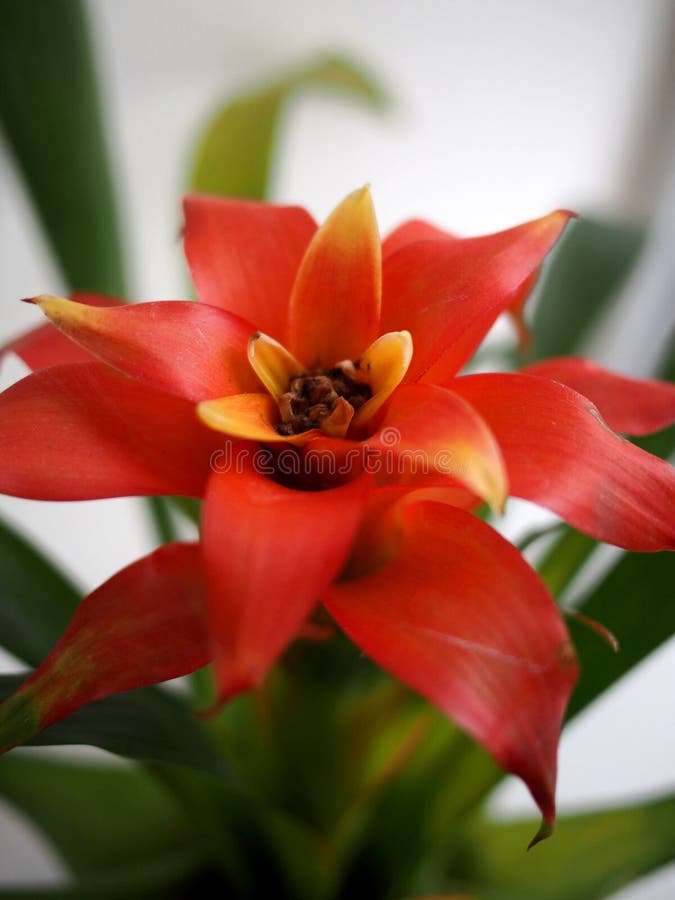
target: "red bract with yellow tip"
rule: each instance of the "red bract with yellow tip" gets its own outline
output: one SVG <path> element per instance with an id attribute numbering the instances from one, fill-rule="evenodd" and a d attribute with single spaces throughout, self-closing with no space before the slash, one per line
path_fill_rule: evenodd
<path id="1" fill-rule="evenodd" d="M 671 386 L 622 378 L 581 361 L 552 361 L 516 374 L 457 376 L 501 312 L 519 316 L 542 262 L 571 216 L 565 211 L 484 238 L 458 239 L 420 221 L 408 222 L 381 243 L 368 189 L 349 195 L 319 229 L 302 209 L 196 196 L 186 199 L 185 247 L 201 303 L 167 302 L 108 306 L 41 295 L 34 301 L 60 332 L 25 337 L 16 349 L 39 370 L 1 395 L 0 485 L 10 495 L 50 499 L 83 499 L 138 494 L 180 494 L 204 499 L 200 545 L 170 545 L 128 567 L 83 601 L 65 635 L 50 656 L 0 712 L 0 740 L 7 749 L 86 702 L 112 692 L 185 674 L 214 658 L 220 701 L 259 685 L 320 601 L 364 652 L 448 714 L 487 748 L 504 768 L 524 778 L 549 825 L 553 822 L 557 745 L 562 716 L 578 672 L 573 650 L 555 602 L 517 550 L 471 511 L 483 501 L 499 511 L 509 493 L 543 504 L 598 539 L 643 552 L 675 547 L 675 477 L 672 467 L 629 444 L 609 429 L 645 433 L 675 420 L 675 391 Z M 66 335 L 79 349 L 59 365 Z"/>

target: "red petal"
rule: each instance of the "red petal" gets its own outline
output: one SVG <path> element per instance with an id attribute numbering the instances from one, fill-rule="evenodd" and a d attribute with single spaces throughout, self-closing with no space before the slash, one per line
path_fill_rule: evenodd
<path id="1" fill-rule="evenodd" d="M 382 243 L 382 258 L 386 258 L 408 244 L 424 240 L 449 240 L 456 239 L 453 235 L 423 220 L 410 220 L 400 225 L 385 238 Z"/>
<path id="2" fill-rule="evenodd" d="M 517 300 L 523 284 L 532 274 L 558 238 L 572 213 L 560 210 L 538 220 L 490 236 L 468 239 L 423 241 L 407 245 L 386 259 L 383 266 L 383 299 L 381 331 L 408 329 L 412 334 L 415 352 L 406 380 L 413 381 L 423 377 L 433 383 L 443 383 L 466 362 L 498 316 Z"/>
<path id="3" fill-rule="evenodd" d="M 287 207 L 226 198 L 193 195 L 185 198 L 185 251 L 198 295 L 207 304 L 225 309 L 253 323 L 255 327 L 283 342 L 286 336 L 287 317 L 292 285 L 305 250 L 316 228 L 314 221 L 306 211 L 298 207 Z"/>
<path id="4" fill-rule="evenodd" d="M 259 390 L 261 386 L 247 359 L 247 346 L 254 329 L 249 323 L 216 307 L 184 301 L 152 302 L 118 308 L 94 309 L 56 297 L 45 295 L 34 299 L 46 316 L 64 333 L 94 355 L 126 374 L 144 383 L 196 402 L 235 393 Z"/>
<path id="5" fill-rule="evenodd" d="M 202 534 L 208 580 L 212 630 L 216 644 L 220 699 L 259 684 L 289 642 L 294 638 L 319 596 L 341 568 L 348 553 L 365 504 L 365 481 L 357 481 L 343 488 L 315 492 L 291 490 L 255 471 L 250 445 L 233 445 L 235 457 L 228 471 L 211 476 L 205 503 Z M 265 464 L 260 456 L 258 470 Z"/>
<path id="6" fill-rule="evenodd" d="M 563 357 L 534 363 L 521 370 L 525 373 L 551 379 L 566 385 L 589 399 L 599 410 L 607 424 L 615 431 L 635 435 L 646 435 L 675 423 L 675 385 L 658 381 L 634 379 L 608 371 L 587 360 L 573 357 Z"/>
<path id="7" fill-rule="evenodd" d="M 358 645 L 387 670 L 425 696 L 487 748 L 502 767 L 524 779 L 548 822 L 553 822 L 557 743 L 563 714 L 577 674 L 573 651 L 559 612 L 546 589 L 515 548 L 484 523 L 466 512 L 435 503 L 417 502 L 399 508 L 397 518 L 389 523 L 389 541 L 396 526 L 403 528 L 399 550 L 390 561 L 372 573 L 331 587 L 324 600 L 332 615 Z"/>
<path id="8" fill-rule="evenodd" d="M 424 374 L 421 381 L 451 387 L 459 368 L 469 361 L 499 316 L 504 310 L 500 308 L 491 311 L 475 320 L 455 342 L 450 353 L 444 355 Z M 524 307 L 538 279 L 540 272 L 539 267 L 523 282 L 509 300 L 506 310 L 514 326 L 520 351 L 526 351 L 531 344 L 531 334 L 524 317 Z"/>
<path id="9" fill-rule="evenodd" d="M 367 187 L 351 194 L 336 208 L 315 235 L 303 259 L 292 293 L 288 349 L 309 368 L 329 366 L 345 359 L 356 360 L 378 335 L 381 294 L 381 246 L 370 192 Z"/>
<path id="10" fill-rule="evenodd" d="M 427 471 L 421 470 L 422 475 L 438 472 L 448 476 L 497 509 L 503 508 L 508 486 L 504 464 L 499 447 L 488 426 L 468 403 L 450 391 L 431 385 L 411 385 L 400 388 L 394 395 L 379 430 L 368 443 L 378 446 L 385 452 L 389 449 L 425 456 Z M 398 437 L 399 445 L 394 447 L 391 439 Z"/>
<path id="11" fill-rule="evenodd" d="M 18 382 L 0 395 L 0 491 L 22 497 L 52 500 L 75 500 L 130 495 L 171 494 L 201 496 L 208 473 L 211 455 L 223 440 L 198 422 L 193 404 L 127 379 L 100 363 L 82 363 L 45 369 Z"/>
<path id="12" fill-rule="evenodd" d="M 675 468 L 610 432 L 594 406 L 584 397 L 564 385 L 535 376 L 492 374 L 465 377 L 454 381 L 453 389 L 471 403 L 492 429 L 504 455 L 512 494 L 548 507 L 579 529 L 600 540 L 633 550 L 650 551 L 675 547 Z"/>
<path id="13" fill-rule="evenodd" d="M 91 361 L 91 354 L 60 333 L 49 322 L 27 332 L 0 349 L 0 361 L 6 353 L 14 353 L 28 366 L 34 371 L 56 365 Z M 77 302 L 97 307 L 122 304 L 124 301 L 102 295 L 77 293 L 71 297 Z"/>
<path id="14" fill-rule="evenodd" d="M 307 446 L 302 458 L 306 471 L 329 475 L 342 475 L 363 469 L 374 475 L 379 484 L 415 484 L 428 482 L 431 475 L 437 485 L 447 481 L 459 484 L 497 509 L 502 509 L 507 493 L 506 473 L 498 444 L 486 424 L 469 404 L 448 390 L 429 385 L 410 385 L 399 388 L 393 395 L 377 431 L 365 441 L 341 440 L 318 437 Z"/>
<path id="15" fill-rule="evenodd" d="M 120 571 L 81 602 L 63 636 L 49 655 L 18 692 L 0 707 L 0 753 L 27 739 L 87 703 L 115 693 L 160 682 L 187 674 L 207 664 L 211 657 L 205 610 L 205 586 L 198 544 L 169 544 Z"/>

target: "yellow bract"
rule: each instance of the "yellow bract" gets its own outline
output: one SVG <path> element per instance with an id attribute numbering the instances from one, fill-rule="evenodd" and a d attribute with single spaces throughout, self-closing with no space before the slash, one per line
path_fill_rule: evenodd
<path id="1" fill-rule="evenodd" d="M 275 401 L 279 399 L 288 389 L 289 382 L 293 376 L 304 374 L 306 369 L 292 354 L 278 342 L 267 335 L 257 332 L 249 339 L 248 350 L 248 358 L 252 367 Z"/>
<path id="2" fill-rule="evenodd" d="M 383 405 L 403 379 L 410 364 L 413 352 L 412 336 L 407 330 L 383 335 L 374 342 L 359 359 L 359 371 L 371 387 L 373 395 L 355 415 L 354 424 L 358 426 L 367 423 Z"/>

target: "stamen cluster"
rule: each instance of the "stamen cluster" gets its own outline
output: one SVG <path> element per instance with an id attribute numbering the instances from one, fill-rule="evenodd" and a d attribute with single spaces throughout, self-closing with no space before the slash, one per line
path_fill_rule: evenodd
<path id="1" fill-rule="evenodd" d="M 317 428 L 322 428 L 332 416 L 339 412 L 342 417 L 345 413 L 344 407 L 348 405 L 352 408 L 346 411 L 349 418 L 373 395 L 370 385 L 354 378 L 341 366 L 330 368 L 307 374 L 294 376 L 290 380 L 288 389 L 279 399 L 278 403 L 282 421 L 274 427 L 280 435 L 293 435 Z M 358 366 L 350 364 L 356 373 Z"/>

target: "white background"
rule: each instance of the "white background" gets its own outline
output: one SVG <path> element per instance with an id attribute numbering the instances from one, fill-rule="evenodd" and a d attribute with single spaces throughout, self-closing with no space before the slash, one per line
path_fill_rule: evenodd
<path id="1" fill-rule="evenodd" d="M 186 280 L 176 236 L 180 225 L 179 202 L 196 130 L 227 94 L 261 82 L 267 75 L 326 50 L 346 52 L 367 65 L 393 98 L 389 112 L 378 115 L 358 104 L 314 93 L 291 106 L 275 173 L 275 198 L 304 204 L 321 219 L 349 189 L 371 181 L 382 230 L 417 214 L 460 233 L 477 233 L 511 225 L 561 206 L 629 217 L 648 216 L 654 224 L 650 247 L 623 297 L 622 315 L 614 320 L 610 339 L 592 347 L 596 358 L 628 373 L 642 374 L 674 311 L 675 181 L 672 97 L 675 5 L 667 0 L 568 0 L 554 4 L 533 0 L 353 0 L 331 3 L 259 0 L 96 0 L 90 3 L 108 113 L 135 298 L 154 299 L 184 296 Z M 561 811 L 619 804 L 675 788 L 675 730 L 671 686 L 675 677 L 675 646 L 671 642 L 581 717 L 565 734 L 561 746 L 559 800 Z M 139 501 L 119 500 L 61 505 L 2 499 L 0 512 L 41 542 L 88 589 L 152 546 Z M 25 196 L 0 147 L 0 342 L 36 322 L 36 311 L 16 302 L 19 297 L 64 289 L 48 255 Z M 5 883 L 59 878 L 60 866 L 10 810 L 0 808 L 0 872 Z M 623 891 L 621 900 L 665 900 L 675 895 L 675 870 Z M 502 814 L 531 813 L 531 801 L 511 782 L 500 790 L 494 806 Z M 11 362 L 0 373 L 3 387 L 23 373 L 20 364 Z M 515 508 L 505 524 L 513 534 L 528 517 Z"/>

